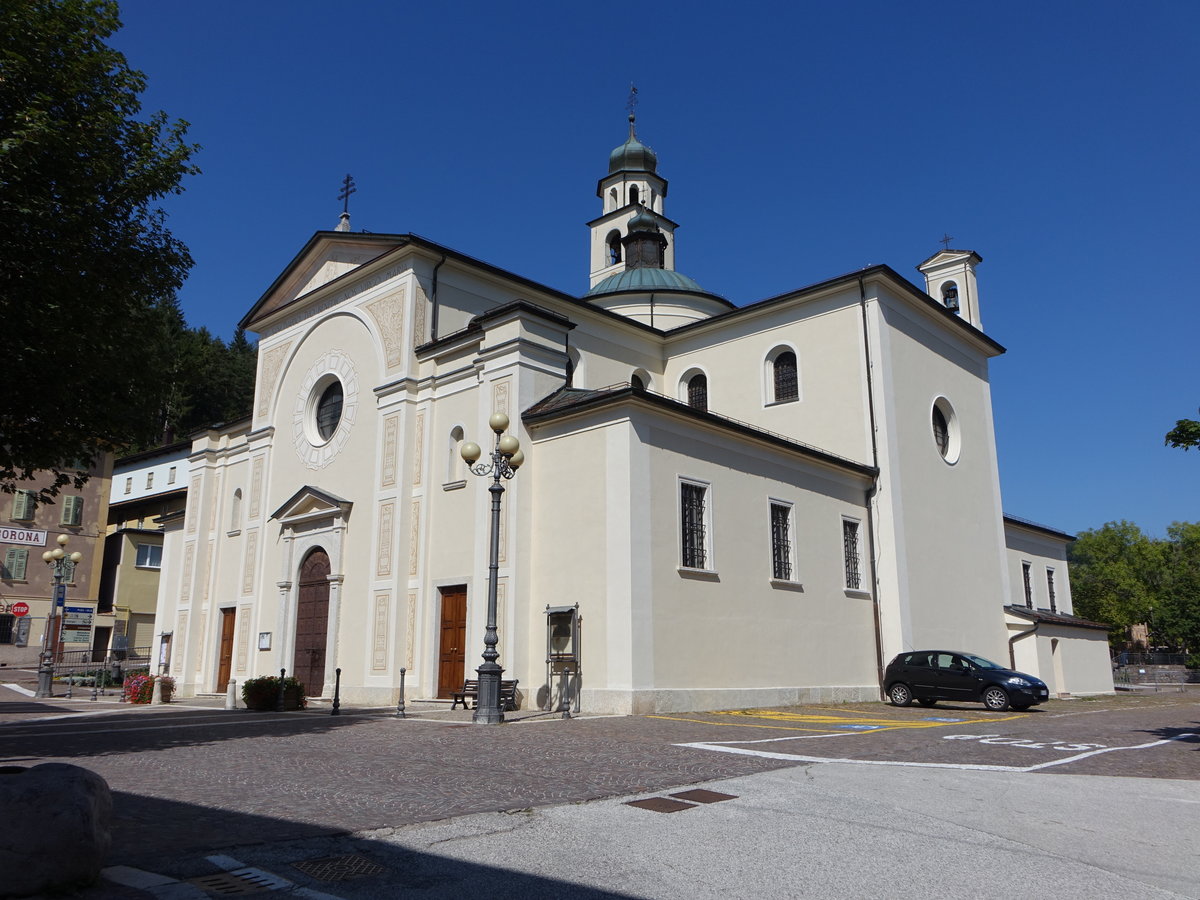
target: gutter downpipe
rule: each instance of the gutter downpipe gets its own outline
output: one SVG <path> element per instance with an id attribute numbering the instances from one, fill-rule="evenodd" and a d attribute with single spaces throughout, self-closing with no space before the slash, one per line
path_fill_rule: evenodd
<path id="1" fill-rule="evenodd" d="M 1035 622 L 1031 628 L 1013 635 L 1008 642 L 1009 646 L 1010 668 L 1015 670 L 1016 666 L 1015 659 L 1015 642 L 1027 636 L 1033 635 L 1037 632 L 1040 622 Z"/>
<path id="2" fill-rule="evenodd" d="M 439 311 L 438 292 L 438 271 L 447 259 L 447 255 L 443 253 L 433 269 L 431 281 L 431 304 L 430 341 L 436 340 L 438 336 Z"/>
<path id="3" fill-rule="evenodd" d="M 879 459 L 871 357 L 864 280 L 860 274 L 858 278 L 860 311 L 862 323 L 864 356 L 866 369 L 872 460 L 876 473 L 872 483 L 865 493 L 867 512 L 868 551 L 871 559 L 873 585 L 873 617 L 877 674 L 877 680 L 882 698 L 884 667 L 881 631 L 879 580 L 877 566 L 873 501 L 878 492 L 879 470 Z"/>

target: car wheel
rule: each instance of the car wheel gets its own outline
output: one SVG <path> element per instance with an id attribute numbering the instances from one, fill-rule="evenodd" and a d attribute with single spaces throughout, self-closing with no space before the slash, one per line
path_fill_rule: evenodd
<path id="1" fill-rule="evenodd" d="M 982 699 L 983 703 L 987 709 L 994 711 L 1004 711 L 1010 708 L 1010 699 L 1008 693 L 1002 688 L 998 686 L 991 686 L 985 689 Z"/>
<path id="2" fill-rule="evenodd" d="M 889 688 L 888 695 L 890 702 L 894 705 L 900 707 L 909 706 L 913 699 L 911 691 L 907 685 L 903 683 L 896 683 Z"/>
<path id="3" fill-rule="evenodd" d="M 938 701 L 934 699 L 917 699 L 919 704 L 924 707 L 930 707 L 934 706 Z"/>

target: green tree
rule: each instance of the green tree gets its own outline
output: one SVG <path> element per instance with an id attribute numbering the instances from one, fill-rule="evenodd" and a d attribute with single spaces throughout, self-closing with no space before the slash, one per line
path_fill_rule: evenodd
<path id="1" fill-rule="evenodd" d="M 197 148 L 185 141 L 187 124 L 158 112 L 139 120 L 145 77 L 104 41 L 120 27 L 117 4 L 108 0 L 6 0 L 0 8 L 0 248 L 0 319 L 4 324 L 6 390 L 0 398 L 0 488 L 8 490 L 40 469 L 56 472 L 56 483 L 42 494 L 47 500 L 74 477 L 64 467 L 110 448 L 154 444 L 163 401 L 153 364 L 165 350 L 150 347 L 192 262 L 186 248 L 167 230 L 158 200 L 180 191 L 182 178 L 197 171 L 190 160 Z"/>
<path id="2" fill-rule="evenodd" d="M 1070 567 L 1071 590 L 1075 611 L 1082 616 L 1111 624 L 1110 640 L 1119 643 L 1130 625 L 1151 621 L 1153 610 L 1162 607 L 1167 568 L 1163 544 L 1150 539 L 1132 521 L 1109 522 L 1100 528 L 1079 533 L 1070 550 Z"/>
<path id="3" fill-rule="evenodd" d="M 1192 447 L 1200 447 L 1200 421 L 1188 419 L 1180 419 L 1172 430 L 1165 435 L 1165 444 L 1174 448 L 1186 450 Z"/>
<path id="4" fill-rule="evenodd" d="M 1175 522 L 1169 527 L 1166 548 L 1167 578 L 1161 604 L 1155 611 L 1153 626 L 1160 642 L 1194 653 L 1200 652 L 1200 523 Z"/>

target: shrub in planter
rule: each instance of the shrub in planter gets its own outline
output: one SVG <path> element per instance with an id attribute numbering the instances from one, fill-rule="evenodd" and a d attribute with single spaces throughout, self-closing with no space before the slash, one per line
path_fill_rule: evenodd
<path id="1" fill-rule="evenodd" d="M 127 676 L 123 685 L 124 696 L 127 702 L 135 704 L 147 704 L 151 702 L 156 676 L 144 673 Z M 174 678 L 168 676 L 157 676 L 157 680 L 161 683 L 162 702 L 169 702 L 173 696 L 175 684 Z"/>
<path id="2" fill-rule="evenodd" d="M 241 692 L 243 701 L 248 709 L 259 711 L 270 711 L 276 709 L 280 686 L 280 678 L 276 676 L 264 676 L 243 681 Z M 294 677 L 289 676 L 283 679 L 284 701 L 284 710 L 303 709 L 306 705 L 304 685 Z"/>

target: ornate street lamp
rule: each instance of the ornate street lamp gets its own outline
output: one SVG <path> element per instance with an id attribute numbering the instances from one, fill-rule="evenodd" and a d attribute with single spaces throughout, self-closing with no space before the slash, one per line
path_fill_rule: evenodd
<path id="1" fill-rule="evenodd" d="M 489 489 L 492 497 L 491 516 L 489 577 L 486 628 L 484 640 L 483 664 L 476 670 L 479 677 L 479 688 L 473 722 L 477 724 L 497 724 L 505 721 L 500 702 L 500 683 L 503 670 L 497 662 L 497 591 L 499 534 L 501 499 L 505 489 L 501 481 L 511 479 L 525 458 L 516 437 L 505 433 L 510 423 L 508 415 L 497 412 L 490 417 L 489 425 L 495 434 L 495 444 L 489 460 L 479 463 L 483 449 L 471 440 L 463 443 L 460 452 L 470 471 L 477 476 L 492 476 L 493 482 Z"/>
<path id="2" fill-rule="evenodd" d="M 52 600 L 51 611 L 61 613 L 58 608 L 60 595 L 64 595 L 68 569 L 68 562 L 74 567 L 82 558 L 82 553 L 78 551 L 68 554 L 65 547 L 70 537 L 66 534 L 60 534 L 57 538 L 58 547 L 44 552 L 42 556 L 45 563 L 53 567 L 53 583 L 55 587 Z M 54 668 L 53 659 L 54 651 L 49 641 L 52 616 L 48 615 L 44 631 L 38 671 L 38 683 L 35 698 L 53 697 L 52 689 Z"/>

